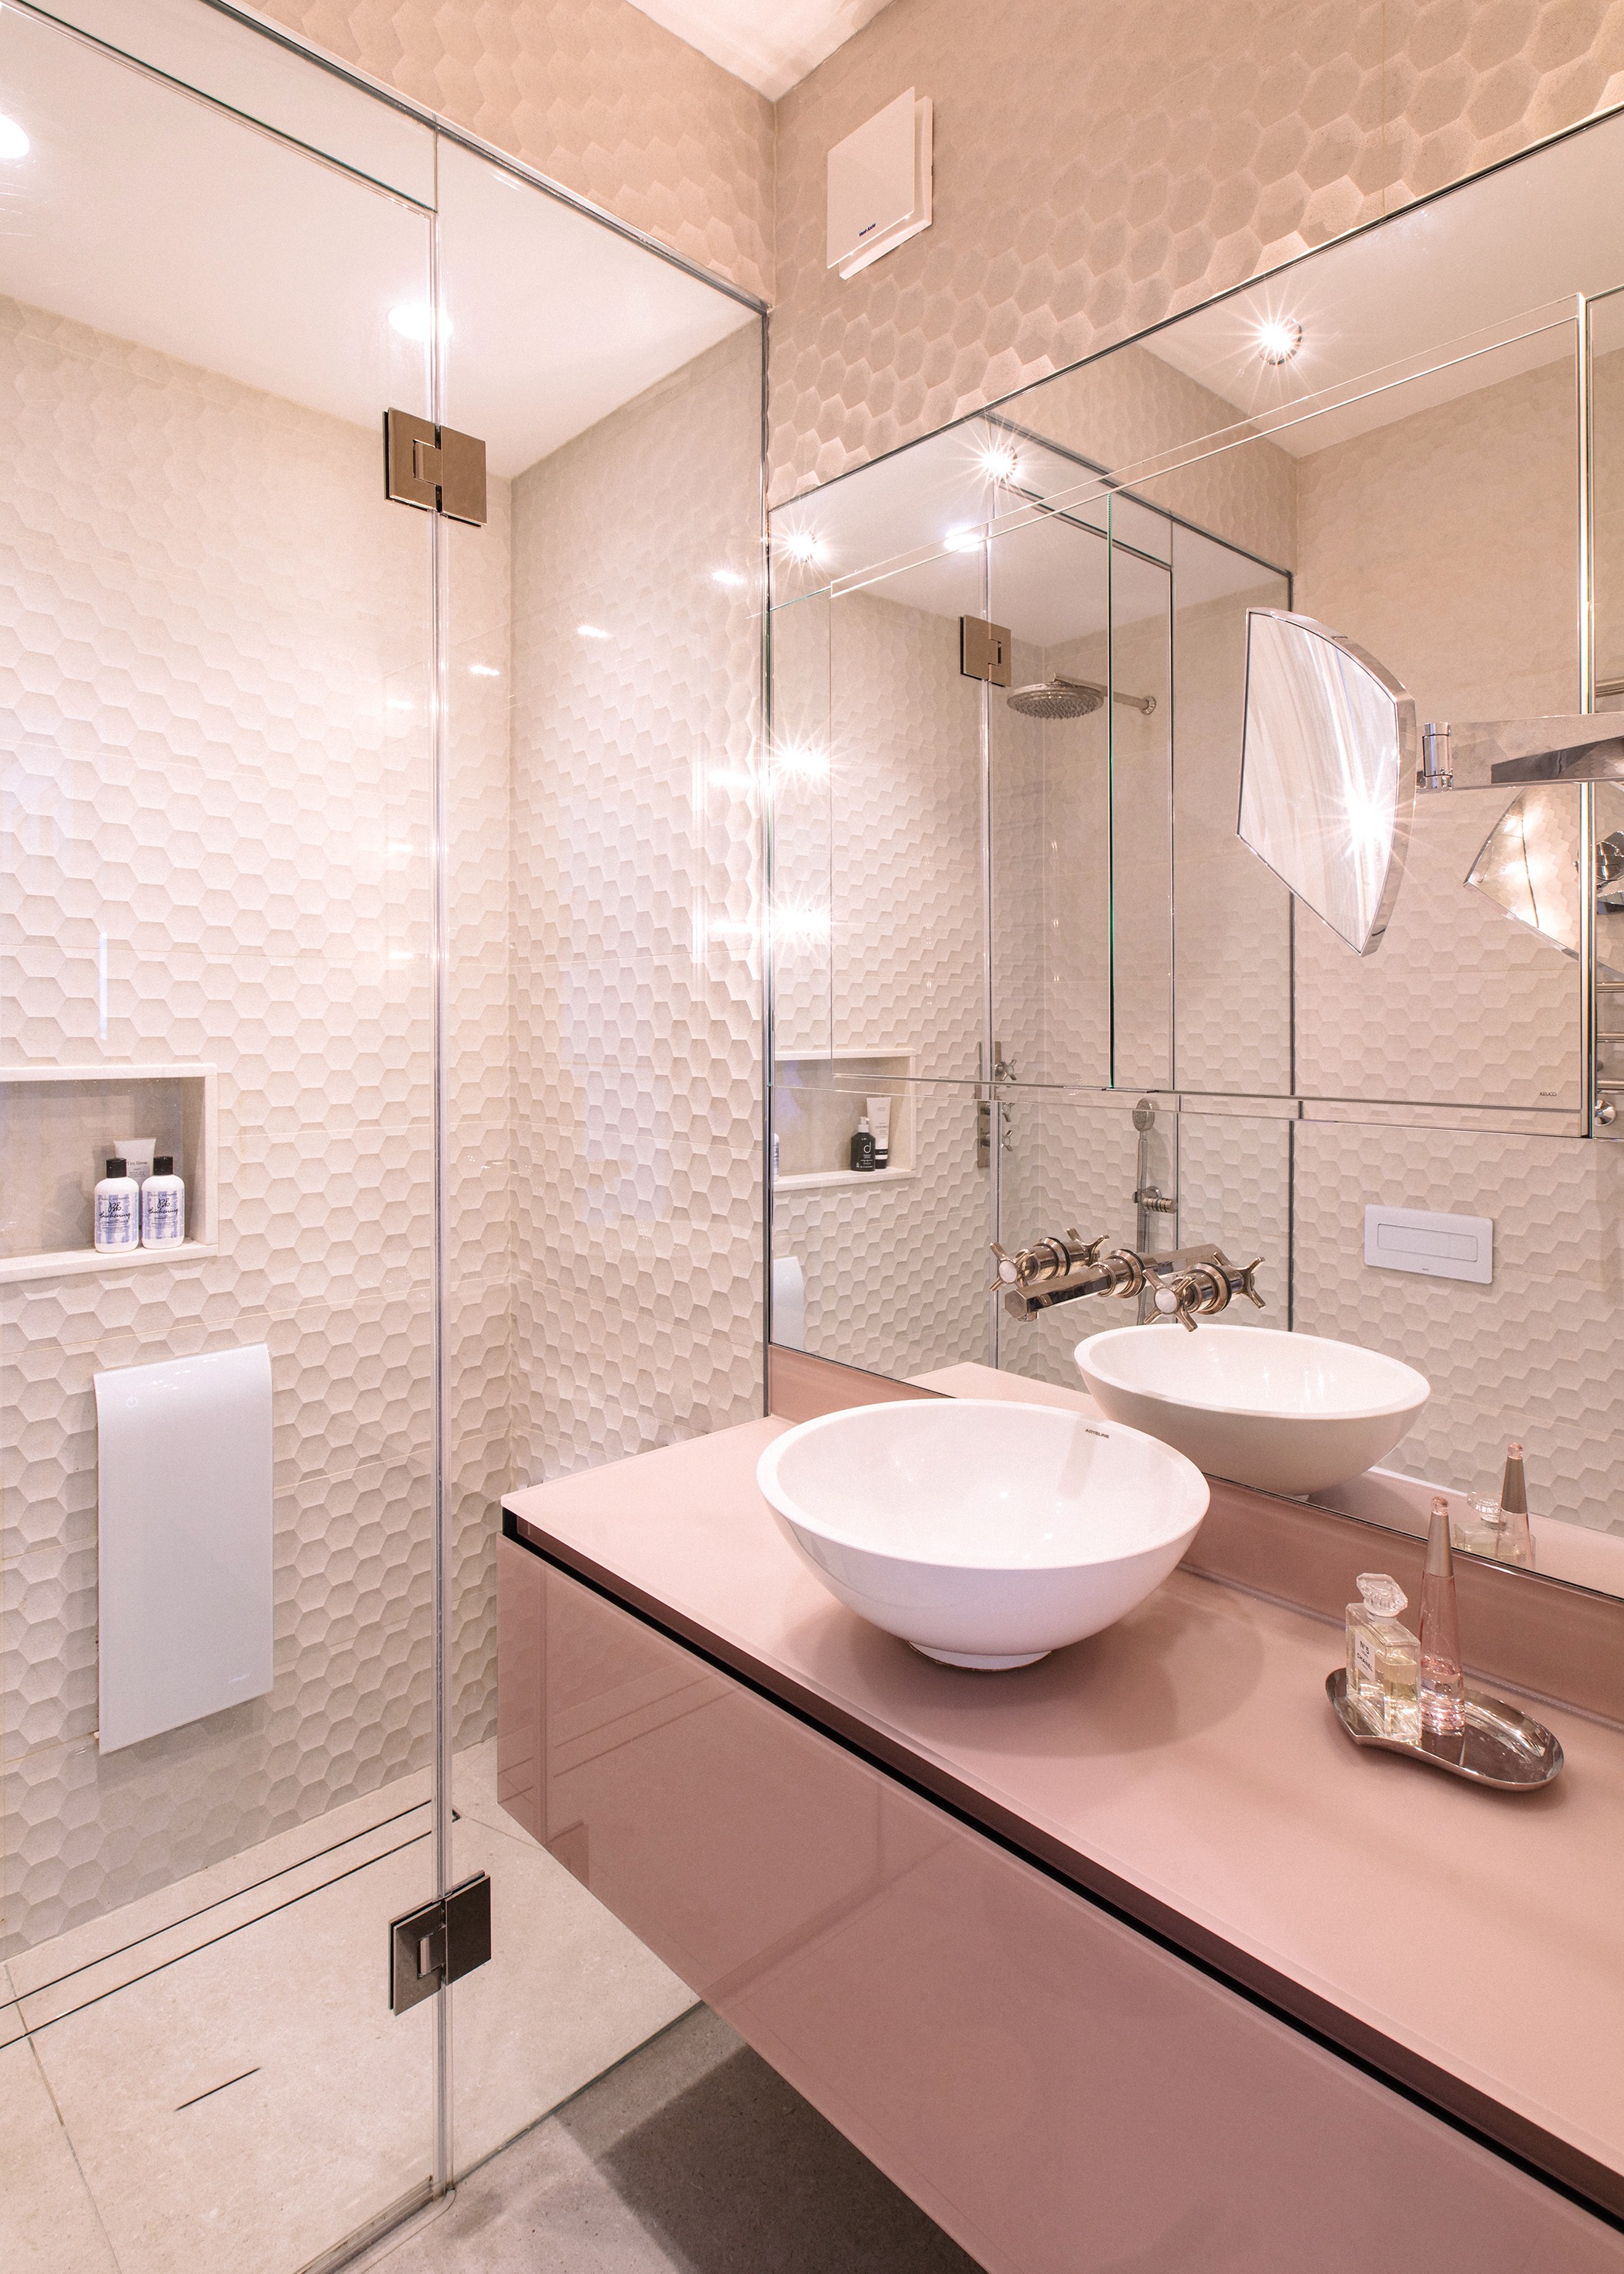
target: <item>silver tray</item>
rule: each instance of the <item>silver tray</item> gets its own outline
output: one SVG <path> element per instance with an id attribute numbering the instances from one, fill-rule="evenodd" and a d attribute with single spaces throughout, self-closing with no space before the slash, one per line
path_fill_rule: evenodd
<path id="1" fill-rule="evenodd" d="M 1423 1733 L 1415 1740 L 1377 1734 L 1360 1721 L 1349 1701 L 1345 1665 L 1327 1676 L 1326 1693 L 1342 1727 L 1357 1744 L 1389 1751 L 1464 1778 L 1503 1790 L 1523 1791 L 1547 1786 L 1561 1771 L 1565 1758 L 1559 1740 L 1549 1729 L 1500 1698 L 1468 1689 L 1464 1694 L 1466 1728 L 1462 1734 L 1451 1736 Z"/>

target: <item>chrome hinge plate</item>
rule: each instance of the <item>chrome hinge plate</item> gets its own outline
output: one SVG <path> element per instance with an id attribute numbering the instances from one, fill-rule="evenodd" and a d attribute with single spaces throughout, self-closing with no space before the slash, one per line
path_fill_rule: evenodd
<path id="1" fill-rule="evenodd" d="M 961 674 L 1007 688 L 1011 682 L 1011 647 L 1012 639 L 1009 629 L 967 616 L 961 617 Z"/>
<path id="2" fill-rule="evenodd" d="M 385 413 L 386 493 L 390 500 L 481 527 L 487 519 L 485 445 L 481 440 L 392 408 Z"/>
<path id="3" fill-rule="evenodd" d="M 390 2008 L 397 2015 L 487 1962 L 492 1955 L 491 1890 L 488 1874 L 479 1872 L 450 1891 L 446 1896 L 390 1921 Z"/>

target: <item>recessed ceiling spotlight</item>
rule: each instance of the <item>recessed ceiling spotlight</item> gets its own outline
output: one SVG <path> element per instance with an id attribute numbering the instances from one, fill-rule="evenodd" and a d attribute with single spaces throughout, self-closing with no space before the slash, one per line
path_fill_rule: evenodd
<path id="1" fill-rule="evenodd" d="M 980 526 L 963 528 L 948 532 L 944 540 L 944 548 L 948 553 L 961 553 L 977 550 L 984 541 L 984 532 Z"/>
<path id="2" fill-rule="evenodd" d="M 31 147 L 30 138 L 24 129 L 10 117 L 0 115 L 0 160 L 8 161 L 19 159 L 27 154 Z"/>
<path id="3" fill-rule="evenodd" d="M 784 547 L 791 559 L 798 562 L 808 563 L 814 561 L 818 557 L 819 548 L 816 537 L 808 531 L 800 530 L 786 533 L 783 540 Z"/>
<path id="4" fill-rule="evenodd" d="M 1287 316 L 1267 319 L 1258 327 L 1257 338 L 1258 350 L 1265 363 L 1278 366 L 1289 361 L 1298 352 L 1303 338 L 1302 326 L 1296 319 Z"/>
<path id="5" fill-rule="evenodd" d="M 994 443 L 984 448 L 981 455 L 981 467 L 989 479 L 1004 482 L 1012 481 L 1019 467 L 1015 450 L 1008 445 Z"/>

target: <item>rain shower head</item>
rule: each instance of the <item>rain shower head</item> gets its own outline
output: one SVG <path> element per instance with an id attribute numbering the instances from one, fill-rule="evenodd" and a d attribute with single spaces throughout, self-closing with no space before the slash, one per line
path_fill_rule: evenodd
<path id="1" fill-rule="evenodd" d="M 1103 705 L 1108 691 L 1104 686 L 1056 674 L 1049 680 L 1011 689 L 1006 698 L 1009 707 L 1025 716 L 1049 720 L 1067 719 L 1089 715 Z M 1112 698 L 1148 716 L 1156 708 L 1154 697 L 1136 697 L 1119 691 Z"/>

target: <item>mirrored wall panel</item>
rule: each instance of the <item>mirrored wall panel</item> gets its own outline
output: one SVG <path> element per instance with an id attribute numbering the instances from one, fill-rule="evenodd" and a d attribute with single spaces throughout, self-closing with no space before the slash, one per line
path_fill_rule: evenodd
<path id="1" fill-rule="evenodd" d="M 1442 1490 L 1470 1532 L 1469 1497 L 1497 1491 L 1508 1440 L 1524 1442 L 1539 1570 L 1576 1584 L 1624 1592 L 1623 1441 L 1610 1389 L 1623 1359 L 1624 745 L 1610 722 L 1624 702 L 1624 227 L 1605 185 L 1624 157 L 1624 126 L 1609 122 L 1378 227 L 781 508 L 773 517 L 774 1340 L 901 1377 L 976 1361 L 1108 1396 L 1112 1352 L 1169 1405 L 1363 1400 L 1383 1416 L 1350 1478 L 1323 1452 L 1301 1472 L 1242 1475 L 1414 1531 Z M 1425 1400 L 1401 1396 L 1402 1367 L 1426 1377 Z M 1148 1337 L 1087 1354 L 1101 1334 Z"/>

